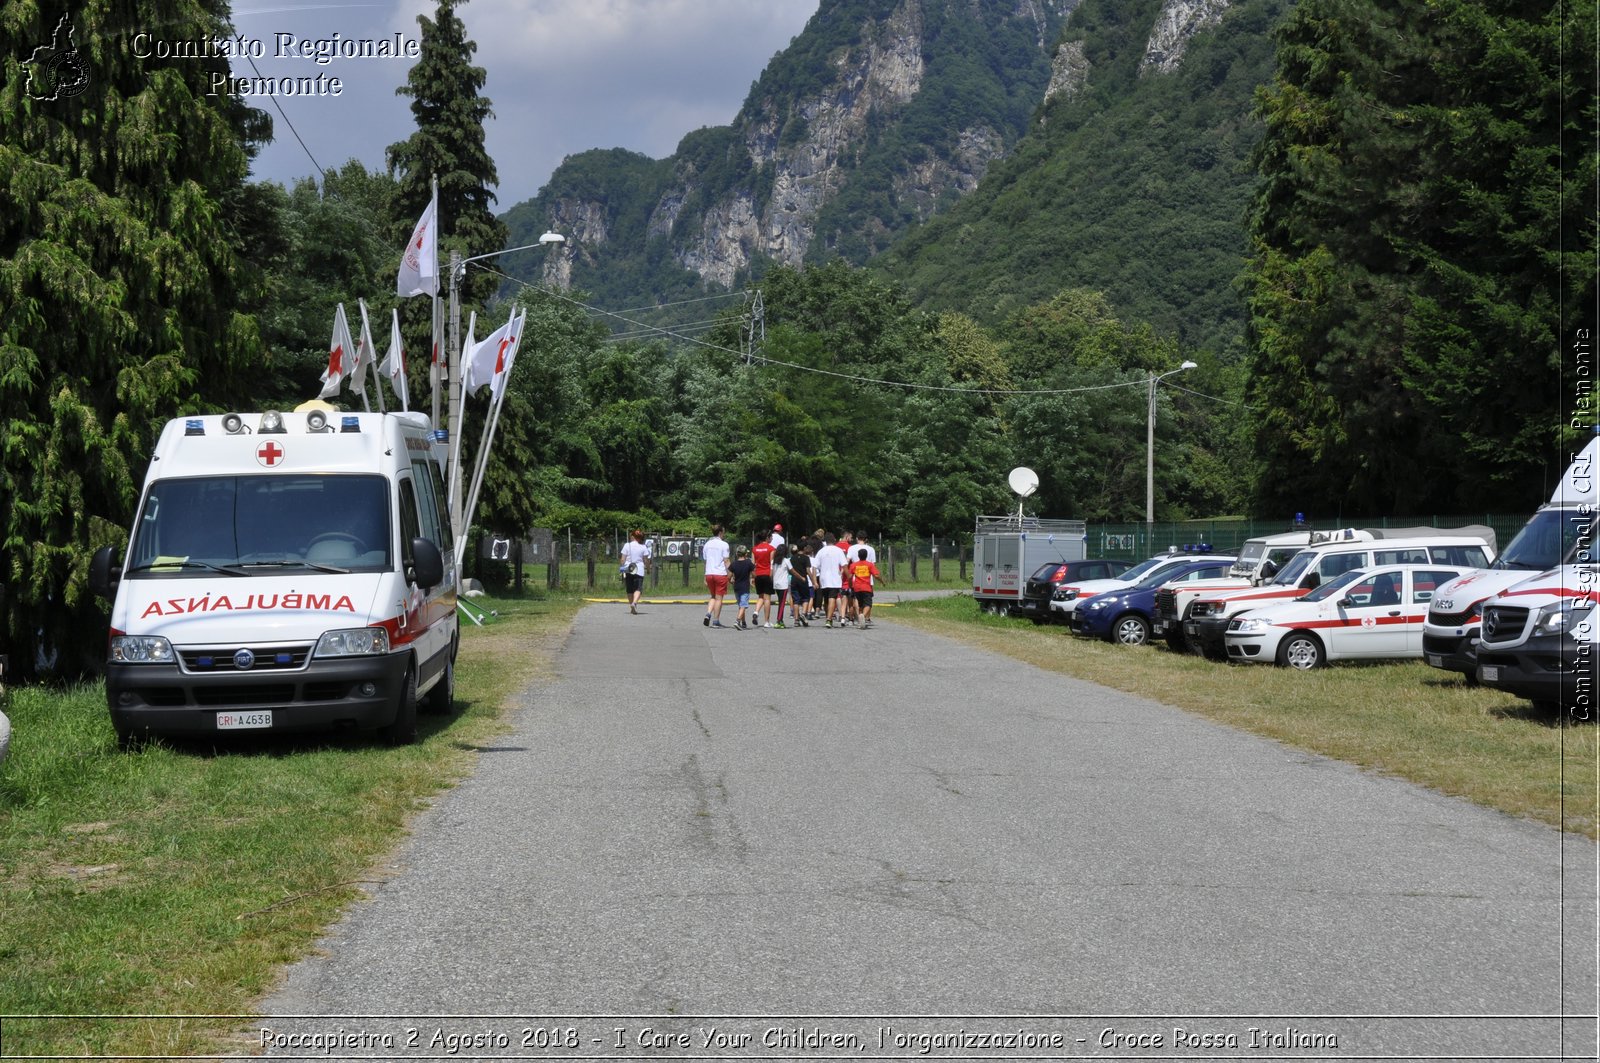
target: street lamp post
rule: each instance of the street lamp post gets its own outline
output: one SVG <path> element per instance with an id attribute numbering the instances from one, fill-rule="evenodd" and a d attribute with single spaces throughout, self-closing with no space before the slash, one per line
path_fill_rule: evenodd
<path id="1" fill-rule="evenodd" d="M 566 242 L 564 235 L 547 230 L 536 243 L 463 258 L 458 251 L 451 251 L 449 266 L 448 315 L 450 332 L 447 365 L 448 426 L 449 434 L 449 467 L 446 478 L 450 493 L 449 502 L 454 536 L 458 541 L 465 533 L 465 515 L 462 511 L 462 478 L 459 473 L 461 435 L 460 427 L 464 397 L 461 391 L 462 382 L 460 322 L 460 285 L 467 263 L 483 260 L 514 252 Z"/>
<path id="2" fill-rule="evenodd" d="M 1149 376 L 1148 395 L 1147 440 L 1147 543 L 1153 549 L 1154 500 L 1154 431 L 1156 408 L 1156 388 L 1159 381 L 1175 374 L 1197 367 L 1197 363 L 1185 360 L 1178 368 L 1159 375 L 1152 372 Z"/>

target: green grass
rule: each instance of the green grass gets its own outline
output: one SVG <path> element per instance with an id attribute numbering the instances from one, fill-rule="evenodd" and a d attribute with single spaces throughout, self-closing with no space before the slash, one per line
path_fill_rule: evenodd
<path id="1" fill-rule="evenodd" d="M 1071 635 L 1059 626 L 1036 627 L 1025 620 L 983 615 L 969 595 L 899 605 L 892 618 L 1054 671 L 1147 697 L 1303 749 L 1395 776 L 1517 816 L 1531 818 L 1591 837 L 1597 837 L 1597 766 L 1600 762 L 1600 727 L 1538 715 L 1528 703 L 1416 662 L 1341 663 L 1309 673 L 1255 664 L 1231 665 L 1169 650 L 1163 642 L 1148 647 L 1125 647 Z"/>
<path id="2" fill-rule="evenodd" d="M 322 736 L 259 742 L 215 752 L 206 747 L 153 744 L 137 754 L 118 753 L 99 683 L 64 691 L 34 687 L 13 690 L 8 711 L 14 726 L 11 753 L 0 769 L 0 1008 L 0 1015 L 204 1015 L 245 1013 L 286 963 L 304 955 L 399 841 L 412 814 L 471 770 L 474 748 L 504 728 L 500 716 L 509 696 L 548 669 L 577 600 L 490 601 L 501 616 L 483 629 L 464 622 L 455 716 L 422 718 L 422 739 L 414 746 L 390 750 L 369 739 Z M 4 1054 L 185 1054 L 240 1050 L 227 1020 L 11 1018 L 2 1029 Z"/>

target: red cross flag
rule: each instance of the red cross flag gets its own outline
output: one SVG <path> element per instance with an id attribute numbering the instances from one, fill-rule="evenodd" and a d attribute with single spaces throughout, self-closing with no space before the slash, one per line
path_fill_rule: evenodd
<path id="1" fill-rule="evenodd" d="M 469 347 L 463 357 L 465 365 L 463 377 L 463 388 L 470 393 L 492 383 L 503 365 L 508 351 L 514 342 L 515 314 L 506 323 L 483 340 Z"/>
<path id="2" fill-rule="evenodd" d="M 329 365 L 321 377 L 324 386 L 319 394 L 319 398 L 328 399 L 337 394 L 345 377 L 351 374 L 356 367 L 356 357 L 355 346 L 350 334 L 343 304 L 337 306 L 330 346 Z"/>
<path id="3" fill-rule="evenodd" d="M 404 297 L 426 294 L 437 294 L 438 287 L 437 200 L 435 196 L 430 202 L 415 226 L 402 257 L 397 276 L 397 294 Z"/>
<path id="4" fill-rule="evenodd" d="M 402 339 L 397 308 L 392 313 L 392 323 L 390 344 L 387 355 L 379 367 L 379 372 L 388 379 L 395 394 L 399 400 L 404 411 L 409 409 L 408 391 Z"/>

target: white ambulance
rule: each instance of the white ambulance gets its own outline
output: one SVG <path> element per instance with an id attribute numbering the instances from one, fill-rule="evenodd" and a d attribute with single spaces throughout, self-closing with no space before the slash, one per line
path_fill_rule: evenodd
<path id="1" fill-rule="evenodd" d="M 112 723 L 125 749 L 149 734 L 206 735 L 336 729 L 376 730 L 385 741 L 402 745 L 416 738 L 418 705 L 443 714 L 452 708 L 458 636 L 455 555 L 437 443 L 423 415 L 309 411 L 181 417 L 166 424 L 153 454 L 124 561 L 109 546 L 97 552 L 90 571 L 93 589 L 112 600 L 106 688 Z"/>
<path id="2" fill-rule="evenodd" d="M 1422 636 L 1424 659 L 1433 667 L 1458 672 L 1475 681 L 1478 669 L 1477 650 L 1481 627 L 1481 611 L 1486 601 L 1537 574 L 1559 567 L 1579 537 L 1588 534 L 1597 510 L 1597 478 L 1600 474 L 1600 438 L 1592 439 L 1568 468 L 1547 503 L 1539 508 L 1490 566 L 1471 572 L 1439 589 L 1430 605 Z"/>
<path id="3" fill-rule="evenodd" d="M 1576 720 L 1593 721 L 1600 704 L 1600 624 L 1595 611 L 1600 598 L 1600 566 L 1592 537 L 1587 531 L 1576 540 L 1567 564 L 1524 581 L 1492 597 L 1483 604 L 1480 638 L 1476 656 L 1479 682 L 1533 702 L 1536 709 L 1549 715 L 1561 711 Z"/>

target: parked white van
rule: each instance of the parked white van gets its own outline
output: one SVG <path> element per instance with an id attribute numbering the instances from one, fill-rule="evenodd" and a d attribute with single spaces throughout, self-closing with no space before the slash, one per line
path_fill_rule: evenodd
<path id="1" fill-rule="evenodd" d="M 347 728 L 376 730 L 391 744 L 415 740 L 419 697 L 429 711 L 447 712 L 453 707 L 457 577 L 443 478 L 430 425 L 423 415 L 311 412 L 216 415 L 175 419 L 165 426 L 150 463 L 124 561 L 108 546 L 97 553 L 90 572 L 93 589 L 112 600 L 106 688 L 112 723 L 124 748 L 150 734 L 213 735 L 242 731 L 282 732 Z"/>

